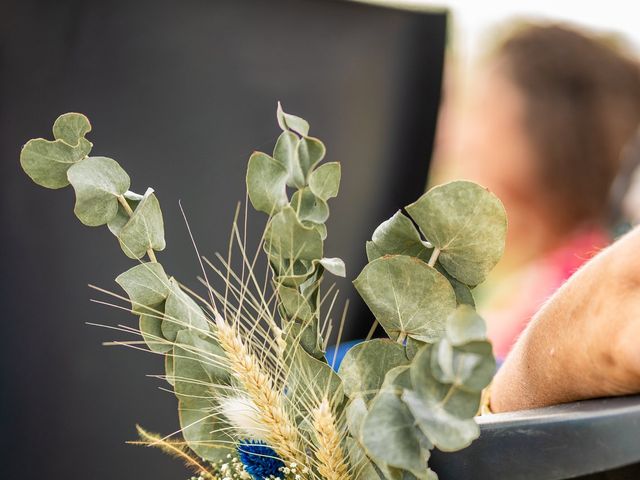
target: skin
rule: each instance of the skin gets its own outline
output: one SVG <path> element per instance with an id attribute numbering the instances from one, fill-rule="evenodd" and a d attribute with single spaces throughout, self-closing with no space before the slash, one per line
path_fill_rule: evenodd
<path id="1" fill-rule="evenodd" d="M 640 226 L 591 259 L 555 293 L 531 321 L 494 379 L 492 387 L 491 408 L 495 413 L 541 407 L 584 399 L 631 394 L 640 392 L 640 303 Z"/>

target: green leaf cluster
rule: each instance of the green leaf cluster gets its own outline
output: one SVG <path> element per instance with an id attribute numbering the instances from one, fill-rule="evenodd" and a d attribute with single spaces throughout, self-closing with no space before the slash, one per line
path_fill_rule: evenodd
<path id="1" fill-rule="evenodd" d="M 158 200 L 153 189 L 149 188 L 143 196 L 130 191 L 130 177 L 115 160 L 100 156 L 88 157 L 93 145 L 85 137 L 92 127 L 84 114 L 68 113 L 57 118 L 53 127 L 54 140 L 34 139 L 26 143 L 21 152 L 20 161 L 25 172 L 39 185 L 55 189 L 71 185 L 75 191 L 76 197 L 74 212 L 80 221 L 87 226 L 107 225 L 112 234 L 117 238 L 124 254 L 140 262 L 117 277 L 116 282 L 123 288 L 130 300 L 132 313 L 139 316 L 139 328 L 141 336 L 151 351 L 165 356 L 166 379 L 172 385 L 179 402 L 179 415 L 184 437 L 189 447 L 197 456 L 213 462 L 225 458 L 229 450 L 225 426 L 215 413 L 217 392 L 211 390 L 213 385 L 222 385 L 230 383 L 230 373 L 220 367 L 219 358 L 225 354 L 210 333 L 212 326 L 203 310 L 180 286 L 176 279 L 167 275 L 161 264 L 156 261 L 155 252 L 165 249 L 163 217 Z M 150 261 L 142 261 L 146 255 Z"/>
<path id="2" fill-rule="evenodd" d="M 380 225 L 365 246 L 369 262 L 353 283 L 389 338 L 366 341 L 348 351 L 337 374 L 326 362 L 320 330 L 320 285 L 325 271 L 345 277 L 344 261 L 325 257 L 324 246 L 330 199 L 338 195 L 341 172 L 339 162 L 322 163 L 327 150 L 321 141 L 309 135 L 309 122 L 287 113 L 278 104 L 277 119 L 282 131 L 271 155 L 257 151 L 249 158 L 245 182 L 252 207 L 268 215 L 263 246 L 269 264 L 282 328 L 273 349 L 285 349 L 274 373 L 302 436 L 313 443 L 309 421 L 320 399 L 328 399 L 343 438 L 342 447 L 359 480 L 437 479 L 427 465 L 432 448 L 450 451 L 466 447 L 480 433 L 473 418 L 478 408 L 482 389 L 491 381 L 495 368 L 491 345 L 487 343 L 484 322 L 475 312 L 472 289 L 484 280 L 503 253 L 507 218 L 498 198 L 473 182 L 459 181 L 436 187 Z M 165 248 L 163 217 L 157 197 L 151 187 L 142 195 L 130 191 L 130 178 L 114 159 L 90 155 L 93 145 L 85 138 L 92 128 L 85 115 L 70 113 L 60 116 L 53 125 L 54 140 L 32 139 L 23 148 L 19 159 L 24 170 L 38 185 L 55 189 L 71 185 L 76 193 L 74 212 L 83 225 L 109 227 L 125 254 L 139 263 L 115 278 L 130 300 L 132 313 L 138 316 L 141 336 L 151 351 L 165 356 L 166 380 L 174 387 L 183 435 L 189 448 L 178 452 L 214 462 L 225 458 L 234 441 L 231 427 L 220 413 L 220 399 L 236 386 L 234 376 L 225 366 L 225 353 L 216 340 L 215 329 L 206 312 L 157 261 L 154 253 Z"/>
<path id="3" fill-rule="evenodd" d="M 327 153 L 324 144 L 316 138 L 309 136 L 309 124 L 304 119 L 284 112 L 278 103 L 277 119 L 282 131 L 271 155 L 261 152 L 254 152 L 249 159 L 246 180 L 248 196 L 254 208 L 269 215 L 264 240 L 264 248 L 273 272 L 273 280 L 280 304 L 280 313 L 284 323 L 285 335 L 288 342 L 299 343 L 310 356 L 324 361 L 324 353 L 318 326 L 319 320 L 319 286 L 325 270 L 339 276 L 345 276 L 345 266 L 341 259 L 324 257 L 324 243 L 327 233 L 325 223 L 329 216 L 328 200 L 338 195 L 341 173 L 340 163 L 334 162 L 320 164 Z"/>
<path id="4" fill-rule="evenodd" d="M 70 184 L 75 191 L 76 197 L 74 212 L 83 224 L 94 227 L 107 224 L 111 232 L 117 237 L 123 251 L 129 258 L 140 259 L 147 254 L 155 260 L 154 252 L 165 249 L 164 228 L 159 202 L 150 188 L 143 197 L 130 191 L 130 177 L 115 160 L 102 156 L 89 157 L 93 144 L 85 138 L 92 128 L 88 119 L 80 113 L 66 113 L 57 118 L 53 126 L 54 141 L 38 138 L 29 140 L 22 149 L 20 156 L 21 166 L 34 182 L 47 188 L 58 189 Z"/>
<path id="5" fill-rule="evenodd" d="M 426 467 L 431 448 L 452 451 L 467 447 L 480 433 L 473 418 L 478 410 L 482 389 L 488 385 L 495 371 L 495 362 L 490 344 L 486 339 L 484 321 L 475 313 L 472 288 L 483 281 L 502 255 L 506 232 L 506 215 L 500 201 L 487 190 L 472 182 L 457 181 L 433 188 L 403 211 L 399 211 L 376 229 L 366 247 L 369 262 L 354 282 L 356 288 L 390 339 L 366 341 L 352 348 L 345 357 L 339 371 L 350 399 L 346 410 L 351 437 L 363 448 L 370 463 L 371 478 L 401 479 L 406 478 L 433 479 L 437 475 Z"/>

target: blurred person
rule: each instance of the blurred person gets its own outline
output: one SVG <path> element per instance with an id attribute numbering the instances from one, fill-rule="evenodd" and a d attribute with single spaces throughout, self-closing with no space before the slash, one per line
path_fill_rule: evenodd
<path id="1" fill-rule="evenodd" d="M 504 358 L 533 315 L 553 292 L 587 260 L 610 242 L 606 221 L 610 188 L 620 165 L 621 152 L 637 130 L 640 119 L 640 73 L 637 63 L 612 43 L 562 25 L 519 25 L 495 47 L 479 66 L 464 95 L 454 91 L 443 107 L 436 156 L 436 177 L 466 178 L 484 185 L 499 196 L 507 210 L 509 225 L 505 256 L 487 282 L 477 289 L 478 308 L 488 322 L 488 333 L 498 357 Z"/>

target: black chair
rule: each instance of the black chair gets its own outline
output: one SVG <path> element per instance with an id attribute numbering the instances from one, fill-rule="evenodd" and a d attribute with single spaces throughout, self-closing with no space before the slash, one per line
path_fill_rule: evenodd
<path id="1" fill-rule="evenodd" d="M 584 401 L 532 410 L 483 416 L 478 418 L 481 430 L 481 436 L 469 448 L 453 453 L 434 452 L 429 463 L 442 480 L 557 480 L 578 478 L 596 480 L 623 480 L 640 479 L 640 395 Z"/>

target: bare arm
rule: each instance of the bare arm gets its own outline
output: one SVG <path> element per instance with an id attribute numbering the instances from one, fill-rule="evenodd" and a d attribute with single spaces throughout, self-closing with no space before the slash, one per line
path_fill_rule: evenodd
<path id="1" fill-rule="evenodd" d="M 534 317 L 495 377 L 492 388 L 491 408 L 495 412 L 518 410 L 590 398 L 636 393 L 640 392 L 640 226 L 597 255 L 567 281 Z"/>

